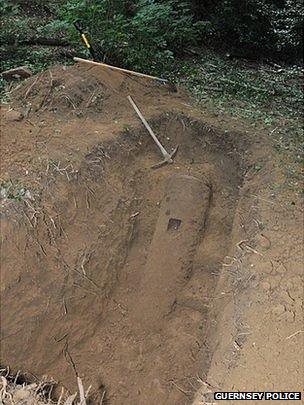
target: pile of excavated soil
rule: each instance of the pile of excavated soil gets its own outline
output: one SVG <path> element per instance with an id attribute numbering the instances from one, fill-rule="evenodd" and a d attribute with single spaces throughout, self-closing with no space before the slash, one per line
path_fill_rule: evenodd
<path id="1" fill-rule="evenodd" d="M 78 165 L 84 154 L 92 149 L 99 142 L 116 137 L 117 133 L 126 130 L 131 126 L 139 125 L 138 120 L 127 98 L 128 94 L 132 96 L 142 109 L 145 116 L 157 116 L 164 112 L 192 108 L 185 104 L 185 96 L 182 92 L 176 93 L 170 92 L 166 85 L 146 79 L 140 79 L 96 67 L 89 68 L 76 65 L 71 67 L 59 66 L 39 74 L 29 79 L 12 92 L 12 101 L 9 105 L 2 108 L 2 152 L 0 165 L 2 179 L 14 178 L 23 179 L 27 182 L 36 180 L 40 181 L 41 173 L 45 172 L 48 160 Z"/>
<path id="2" fill-rule="evenodd" d="M 173 93 L 163 85 L 94 67 L 90 68 L 75 65 L 71 67 L 57 67 L 33 77 L 13 92 L 10 108 L 3 107 L 3 129 L 1 159 L 2 258 L 1 286 L 2 314 L 2 362 L 18 370 L 26 370 L 38 377 L 47 374 L 73 393 L 76 389 L 75 373 L 81 377 L 86 387 L 92 385 L 91 398 L 94 403 L 121 404 L 190 404 L 207 375 L 215 349 L 210 342 L 216 334 L 210 310 L 220 306 L 216 292 L 223 262 L 230 253 L 236 213 L 243 185 L 257 158 L 265 158 L 266 148 L 258 152 L 251 144 L 249 135 L 236 131 L 218 129 L 192 108 L 183 91 Z M 150 167 L 161 159 L 156 146 L 138 119 L 127 99 L 128 94 L 132 96 L 168 151 L 179 144 L 179 150 L 173 164 L 154 170 Z M 181 180 L 177 180 L 172 187 L 172 179 L 194 179 L 193 189 Z M 255 136 L 255 147 L 261 140 L 260 136 Z"/>

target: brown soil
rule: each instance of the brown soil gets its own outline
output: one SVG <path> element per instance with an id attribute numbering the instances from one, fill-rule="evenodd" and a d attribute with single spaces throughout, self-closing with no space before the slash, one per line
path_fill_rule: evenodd
<path id="1" fill-rule="evenodd" d="M 269 192 L 269 183 L 280 175 L 269 158 L 271 152 L 263 135 L 249 133 L 239 123 L 225 124 L 226 130 L 216 127 L 214 118 L 204 116 L 193 108 L 183 92 L 172 93 L 165 86 L 94 68 L 74 66 L 54 68 L 31 79 L 13 92 L 12 112 L 7 106 L 3 108 L 1 162 L 2 180 L 12 179 L 15 188 L 28 191 L 18 202 L 3 193 L 1 294 L 2 306 L 2 362 L 16 369 L 26 370 L 36 376 L 50 375 L 73 393 L 76 387 L 75 368 L 87 387 L 92 383 L 92 401 L 97 403 L 103 397 L 106 404 L 189 404 L 193 400 L 203 404 L 206 386 L 225 388 L 232 382 L 236 388 L 249 388 L 250 374 L 255 376 L 253 386 L 263 391 L 265 372 L 273 382 L 278 374 L 273 365 L 266 366 L 256 353 L 266 339 L 266 363 L 271 357 L 267 351 L 273 345 L 280 345 L 264 326 L 272 322 L 284 336 L 302 329 L 300 315 L 300 253 L 298 200 L 293 196 L 294 205 L 288 205 L 290 195 L 282 193 L 281 212 L 272 196 L 263 198 L 272 204 L 269 213 L 265 212 L 258 195 Z M 139 121 L 127 99 L 128 94 L 132 96 L 168 151 L 179 144 L 179 151 L 173 163 L 153 171 L 150 167 L 160 160 L 159 151 Z M 178 178 L 196 178 L 201 186 L 200 191 L 178 181 L 172 187 L 172 175 Z M 244 362 L 238 370 L 238 356 L 233 355 L 244 348 Z M 286 390 L 296 389 L 301 374 L 297 374 Z M 296 354 L 297 346 L 285 346 L 286 356 Z M 264 162 L 263 170 L 256 172 L 252 166 L 257 160 Z M 278 238 L 274 226 L 281 230 L 280 245 L 271 241 Z M 302 331 L 284 342 L 300 341 Z M 216 385 L 208 380 L 211 372 L 218 377 Z M 233 371 L 228 383 L 224 378 L 228 369 Z M 232 353 L 227 347 L 237 340 Z"/>

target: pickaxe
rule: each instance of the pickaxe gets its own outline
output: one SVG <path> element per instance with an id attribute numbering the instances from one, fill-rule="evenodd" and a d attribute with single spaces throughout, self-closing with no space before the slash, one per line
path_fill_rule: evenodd
<path id="1" fill-rule="evenodd" d="M 173 159 L 176 154 L 178 150 L 178 146 L 175 147 L 175 148 L 171 154 L 166 151 L 166 150 L 160 142 L 155 134 L 145 119 L 135 103 L 131 96 L 128 96 L 128 99 L 132 106 L 151 136 L 156 144 L 160 150 L 164 158 L 162 161 L 152 166 L 152 168 L 157 168 L 162 166 L 165 164 L 171 164 L 173 163 Z"/>

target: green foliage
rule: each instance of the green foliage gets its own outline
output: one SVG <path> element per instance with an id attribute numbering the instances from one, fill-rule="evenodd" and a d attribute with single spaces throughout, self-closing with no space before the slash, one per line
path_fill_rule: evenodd
<path id="1" fill-rule="evenodd" d="M 26 187 L 22 185 L 17 181 L 13 182 L 12 180 L 7 180 L 9 181 L 5 181 L 1 182 L 0 187 L 0 197 L 4 199 L 15 200 L 13 201 L 19 202 L 23 200 L 28 196 L 26 195 L 30 195 L 29 192 Z"/>
<path id="2" fill-rule="evenodd" d="M 70 0 L 62 5 L 59 9 L 59 13 L 62 19 L 70 25 L 75 18 L 81 19 L 84 23 L 99 47 L 103 49 L 109 61 L 143 69 L 148 57 L 151 62 L 150 71 L 160 71 L 172 66 L 173 56 L 181 56 L 186 48 L 197 43 L 207 42 L 222 47 L 240 56 L 257 58 L 262 57 L 276 58 L 287 61 L 300 59 L 302 55 L 303 42 L 302 38 L 303 6 L 302 0 L 232 0 L 204 1 L 190 0 L 186 1 L 170 0 L 131 0 L 122 2 L 118 0 L 94 0 L 90 1 Z M 199 16 L 198 21 L 194 22 L 192 12 Z M 76 42 L 76 31 L 71 35 Z"/>
<path id="3" fill-rule="evenodd" d="M 69 28 L 69 26 L 67 22 L 56 19 L 54 20 L 49 21 L 51 22 L 46 22 L 46 24 L 39 26 L 36 29 L 36 34 L 39 36 L 49 38 L 47 37 L 60 38 L 65 37 Z"/>
<path id="4" fill-rule="evenodd" d="M 263 65 L 255 63 L 242 62 L 219 56 L 211 52 L 206 53 L 202 56 L 191 60 L 181 61 L 177 64 L 176 69 L 171 75 L 172 80 L 187 87 L 199 106 L 218 117 L 220 123 L 227 114 L 237 118 L 246 119 L 246 124 L 265 128 L 269 133 L 270 137 L 275 140 L 275 148 L 279 151 L 290 151 L 296 159 L 303 155 L 304 146 L 302 112 L 303 98 L 301 78 L 303 77 L 303 70 L 296 66 Z"/>
<path id="5" fill-rule="evenodd" d="M 278 58 L 287 62 L 297 61 L 301 56 L 303 46 L 302 33 L 303 8 L 302 1 L 296 0 L 143 0 L 51 0 L 47 3 L 41 0 L 0 0 L 1 11 L 3 16 L 0 38 L 3 66 L 8 67 L 16 65 L 19 59 L 16 42 L 30 38 L 34 39 L 39 37 L 65 39 L 69 38 L 75 54 L 90 57 L 88 51 L 81 43 L 80 35 L 73 26 L 73 21 L 79 19 L 84 26 L 99 58 L 111 63 L 137 70 L 158 74 L 164 74 L 171 69 L 176 59 L 180 58 L 195 45 L 207 44 L 231 52 L 232 55 L 255 58 Z M 45 60 L 43 53 L 32 55 L 32 48 L 28 48 L 26 59 L 39 68 L 52 61 L 52 47 Z"/>
<path id="6" fill-rule="evenodd" d="M 42 14 L 37 20 L 37 16 L 35 13 L 39 12 L 40 8 L 31 10 L 31 12 L 24 12 L 24 10 L 21 6 L 24 2 L 15 2 L 8 0 L 0 0 L 0 6 L 2 18 L 1 23 L 1 32 L 0 36 L 1 44 L 4 45 L 11 42 L 31 38 L 33 38 L 39 35 L 39 27 L 43 27 L 47 21 L 46 15 Z M 36 7 L 35 4 L 30 3 L 32 7 Z"/>
<path id="7" fill-rule="evenodd" d="M 204 101 L 211 97 L 221 103 L 225 103 L 239 112 L 244 115 L 252 114 L 253 116 L 260 111 L 266 111 L 271 112 L 271 117 L 287 116 L 291 118 L 295 117 L 299 117 L 303 101 L 303 97 L 301 85 L 302 69 L 296 66 L 286 67 L 251 64 L 228 59 L 210 52 L 198 58 L 178 63 L 176 70 L 172 75 L 172 79 L 187 86 L 199 101 Z"/>
<path id="8" fill-rule="evenodd" d="M 22 41 L 33 40 L 40 37 L 53 38 L 64 38 L 66 35 L 66 23 L 58 19 L 54 19 L 54 15 L 49 13 L 43 9 L 45 2 L 36 0 L 30 1 L 23 0 L 18 1 L 0 0 L 1 11 L 2 15 L 0 41 L 0 48 L 1 70 L 6 70 L 17 66 L 26 65 L 35 73 L 40 71 L 46 68 L 53 63 L 63 62 L 67 63 L 68 61 L 64 54 L 63 48 L 32 46 L 22 45 Z M 6 87 L 6 82 L 0 77 L 0 91 L 2 100 L 7 100 Z"/>
<path id="9" fill-rule="evenodd" d="M 101 50 L 107 61 L 135 69 L 158 73 L 168 69 L 172 64 L 175 55 L 182 54 L 185 48 L 196 43 L 199 37 L 203 25 L 199 22 L 195 23 L 185 2 L 168 1 L 164 2 L 158 2 L 154 0 L 139 0 L 125 3 L 123 8 L 120 1 L 114 1 L 110 2 L 105 0 L 87 2 L 74 0 L 70 0 L 60 7 L 58 11 L 61 18 L 69 24 L 71 40 L 79 42 L 79 36 L 72 24 L 73 20 L 80 19 L 90 34 L 96 48 Z"/>
<path id="10" fill-rule="evenodd" d="M 7 14 L 16 15 L 20 10 L 20 8 L 18 4 L 14 4 L 13 2 L 4 0 L 1 0 L 0 3 L 0 11 L 1 15 Z"/>
<path id="11" fill-rule="evenodd" d="M 220 0 L 215 2 L 213 7 L 208 10 L 208 20 L 210 23 L 210 28 L 207 34 L 207 39 L 217 45 L 224 44 L 227 50 L 233 51 L 236 55 L 240 56 L 257 58 L 262 57 L 271 58 L 275 57 L 287 61 L 301 59 L 303 46 L 303 34 L 302 30 L 303 16 L 303 2 L 298 0 Z M 202 0 L 202 6 L 206 3 Z"/>
<path id="12" fill-rule="evenodd" d="M 274 10 L 272 17 L 272 27 L 275 32 L 276 38 L 276 47 L 279 52 L 291 56 L 295 55 L 300 58 L 302 57 L 303 47 L 303 17 L 304 15 L 303 2 L 298 0 L 286 0 L 283 8 Z"/>

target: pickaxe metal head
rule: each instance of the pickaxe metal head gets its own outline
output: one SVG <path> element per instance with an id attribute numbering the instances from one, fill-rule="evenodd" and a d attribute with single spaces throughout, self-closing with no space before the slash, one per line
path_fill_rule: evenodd
<path id="1" fill-rule="evenodd" d="M 166 164 L 171 164 L 173 163 L 173 159 L 178 151 L 179 145 L 176 146 L 176 147 L 170 154 L 166 152 L 164 155 L 164 160 L 150 167 L 153 169 L 156 169 L 161 167 Z"/>

